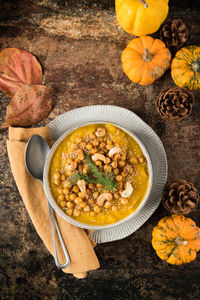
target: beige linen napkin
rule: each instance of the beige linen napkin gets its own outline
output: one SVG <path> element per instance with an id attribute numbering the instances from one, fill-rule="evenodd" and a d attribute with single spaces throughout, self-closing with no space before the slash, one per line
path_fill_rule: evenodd
<path id="1" fill-rule="evenodd" d="M 43 188 L 40 182 L 30 176 L 26 170 L 24 160 L 24 154 L 27 141 L 34 134 L 38 134 L 45 138 L 51 146 L 53 142 L 49 127 L 23 129 L 25 128 L 17 128 L 9 127 L 9 139 L 7 142 L 7 147 L 11 168 L 19 191 L 30 217 L 37 232 L 49 251 L 53 256 L 53 248 L 49 217 L 47 203 Z M 89 238 L 88 233 L 84 230 L 70 224 L 63 219 L 57 214 L 58 223 L 70 257 L 70 264 L 66 269 L 62 270 L 67 273 L 73 273 L 74 276 L 78 278 L 83 278 L 86 276 L 86 272 L 92 270 L 99 268 L 99 262 L 92 247 L 96 244 Z M 58 258 L 61 263 L 65 263 L 64 255 L 57 237 L 57 242 Z"/>

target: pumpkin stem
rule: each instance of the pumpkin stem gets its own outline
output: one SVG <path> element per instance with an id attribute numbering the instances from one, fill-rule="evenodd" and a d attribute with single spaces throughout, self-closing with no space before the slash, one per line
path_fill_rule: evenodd
<path id="1" fill-rule="evenodd" d="M 146 62 L 150 62 L 152 60 L 152 56 L 148 48 L 145 48 L 144 50 L 144 54 L 142 56 L 143 61 Z"/>
<path id="2" fill-rule="evenodd" d="M 200 66 L 197 62 L 196 62 L 192 64 L 192 70 L 195 72 L 199 70 Z"/>
<path id="3" fill-rule="evenodd" d="M 177 237 L 175 240 L 176 244 L 179 245 L 186 245 L 189 243 L 186 241 L 181 237 Z"/>
<path id="4" fill-rule="evenodd" d="M 139 0 L 139 2 L 145 7 L 143 8 L 148 8 L 149 7 L 146 1 L 144 0 Z"/>

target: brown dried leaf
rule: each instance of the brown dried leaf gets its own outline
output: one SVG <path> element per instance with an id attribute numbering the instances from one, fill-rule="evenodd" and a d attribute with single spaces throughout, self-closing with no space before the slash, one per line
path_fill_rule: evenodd
<path id="1" fill-rule="evenodd" d="M 12 98 L 15 94 L 19 88 L 25 84 L 30 85 L 38 85 L 42 84 L 42 70 L 41 66 L 34 55 L 24 50 L 16 48 L 6 48 L 0 52 L 0 87 L 4 93 Z"/>
<path id="2" fill-rule="evenodd" d="M 36 124 L 47 117 L 52 108 L 52 95 L 53 89 L 50 87 L 42 85 L 25 85 L 18 89 L 7 108 L 6 119 L 4 123 L 1 127 L 2 129 L 11 125 L 20 126 L 30 126 Z"/>

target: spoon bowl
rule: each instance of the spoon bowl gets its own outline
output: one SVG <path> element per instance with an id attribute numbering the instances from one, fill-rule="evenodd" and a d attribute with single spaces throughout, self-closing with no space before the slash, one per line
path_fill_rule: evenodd
<path id="1" fill-rule="evenodd" d="M 25 155 L 26 168 L 30 175 L 36 179 L 43 181 L 43 173 L 45 161 L 48 153 L 50 149 L 48 143 L 39 135 L 33 135 L 27 144 Z"/>

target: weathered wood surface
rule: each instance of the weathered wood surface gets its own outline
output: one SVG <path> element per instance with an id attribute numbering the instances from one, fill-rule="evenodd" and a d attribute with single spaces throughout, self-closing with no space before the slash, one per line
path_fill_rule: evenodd
<path id="1" fill-rule="evenodd" d="M 199 189 L 200 185 L 200 123 L 199 119 L 200 105 L 200 93 L 195 91 L 195 105 L 191 116 L 178 123 L 162 121 L 155 110 L 155 100 L 162 89 L 174 86 L 169 70 L 160 80 L 149 86 L 144 87 L 131 83 L 122 70 L 120 58 L 122 51 L 132 36 L 124 32 L 116 23 L 114 11 L 114 1 L 60 1 L 5 1 L 0 4 L 0 50 L 7 47 L 17 47 L 25 49 L 36 55 L 43 67 L 45 84 L 52 86 L 55 90 L 54 99 L 54 107 L 49 116 L 41 125 L 46 124 L 62 113 L 74 108 L 86 105 L 103 104 L 115 104 L 129 109 L 137 114 L 157 132 L 163 142 L 167 155 L 169 167 L 169 179 L 182 178 L 192 181 Z M 87 278 L 79 281 L 70 275 L 66 275 L 55 267 L 53 259 L 48 252 L 35 231 L 15 185 L 9 165 L 6 149 L 7 130 L 0 130 L 0 220 L 1 224 L 0 229 L 0 283 L 2 299 L 160 299 L 199 299 L 200 268 L 199 264 L 200 254 L 192 264 L 177 267 L 168 265 L 157 257 L 151 245 L 151 231 L 160 218 L 167 214 L 161 205 L 149 220 L 135 233 L 123 240 L 96 246 L 96 251 L 101 265 L 101 269 L 89 273 Z M 182 18 L 188 26 L 190 31 L 189 39 L 187 44 L 199 44 L 200 29 L 199 22 L 199 8 L 196 1 L 177 2 L 171 7 L 170 16 Z M 4 120 L 6 108 L 10 99 L 0 92 L 0 101 L 1 109 L 0 122 Z M 200 213 L 199 209 L 189 215 L 200 225 L 199 217 Z"/>

